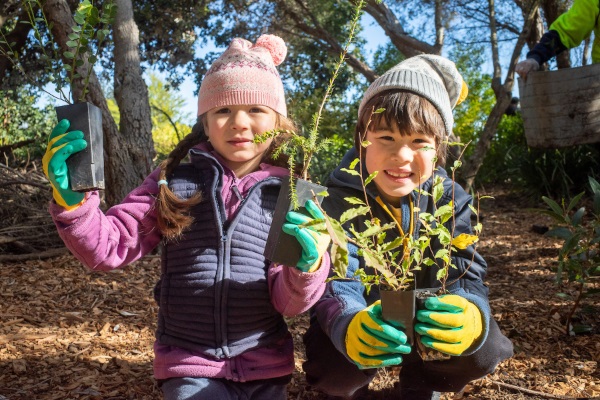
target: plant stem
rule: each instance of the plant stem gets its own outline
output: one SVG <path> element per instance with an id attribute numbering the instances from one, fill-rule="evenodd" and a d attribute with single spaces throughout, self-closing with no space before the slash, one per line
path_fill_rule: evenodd
<path id="1" fill-rule="evenodd" d="M 576 310 L 579 306 L 580 301 L 583 295 L 584 288 L 585 286 L 585 282 L 580 282 L 580 284 L 577 297 L 566 318 L 566 335 L 568 336 L 570 332 L 571 321 L 574 314 Z"/>
<path id="2" fill-rule="evenodd" d="M 365 4 L 365 0 L 359 0 L 356 6 L 354 16 L 350 26 L 350 32 L 339 59 L 335 67 L 334 72 L 330 80 L 317 113 L 313 121 L 313 126 L 309 134 L 308 139 L 309 146 L 308 147 L 309 151 L 305 153 L 302 174 L 303 179 L 308 179 L 308 170 L 313 156 L 316 150 L 316 143 L 318 136 L 318 131 L 319 125 L 325 105 L 333 89 L 334 83 L 345 60 L 346 55 L 350 46 L 354 39 L 356 29 L 358 25 Z"/>

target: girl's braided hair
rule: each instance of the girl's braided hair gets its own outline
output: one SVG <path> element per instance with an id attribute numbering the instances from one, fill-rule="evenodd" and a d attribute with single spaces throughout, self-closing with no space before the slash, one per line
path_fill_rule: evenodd
<path id="1" fill-rule="evenodd" d="M 168 240 L 176 239 L 193 223 L 193 218 L 190 214 L 191 208 L 201 202 L 203 197 L 201 192 L 197 192 L 191 197 L 187 199 L 182 199 L 174 194 L 167 185 L 160 184 L 157 199 L 157 220 L 158 226 L 164 238 Z M 198 117 L 197 121 L 188 135 L 183 138 L 160 165 L 159 180 L 168 180 L 172 175 L 175 169 L 187 155 L 191 148 L 201 143 L 208 142 L 208 137 L 205 132 L 205 115 Z M 277 113 L 275 129 L 282 129 L 281 133 L 274 138 L 268 150 L 264 153 L 262 161 L 269 164 L 286 168 L 288 167 L 288 157 L 282 153 L 275 159 L 273 155 L 280 145 L 289 140 L 291 132 L 295 132 L 296 127 L 293 121 Z"/>

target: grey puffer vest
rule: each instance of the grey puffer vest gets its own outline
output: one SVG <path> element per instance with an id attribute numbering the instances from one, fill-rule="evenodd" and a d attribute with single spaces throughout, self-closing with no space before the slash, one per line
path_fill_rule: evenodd
<path id="1" fill-rule="evenodd" d="M 263 253 L 281 183 L 279 178 L 268 178 L 258 183 L 251 189 L 230 221 L 226 221 L 226 215 L 220 193 L 223 171 L 222 166 L 208 154 L 194 157 L 194 164 L 180 165 L 169 182 L 170 187 L 180 198 L 188 198 L 198 190 L 203 194 L 203 201 L 191 210 L 195 221 L 179 240 L 165 243 L 162 252 L 162 274 L 155 293 L 159 305 L 157 338 L 163 345 L 171 345 L 194 351 L 216 359 L 234 357 L 248 350 L 269 345 L 287 334 L 287 326 L 282 316 L 276 311 L 271 302 L 267 279 L 267 272 L 270 263 L 264 258 Z"/>

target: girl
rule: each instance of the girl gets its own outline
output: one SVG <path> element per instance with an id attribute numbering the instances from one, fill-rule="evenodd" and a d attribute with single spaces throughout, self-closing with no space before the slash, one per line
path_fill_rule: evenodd
<path id="1" fill-rule="evenodd" d="M 299 226 L 303 221 L 294 213 L 289 213 L 286 231 L 297 237 L 304 251 L 296 269 L 269 263 L 263 252 L 281 182 L 287 176 L 287 169 L 274 165 L 270 157 L 276 143 L 253 144 L 254 135 L 277 128 L 294 129 L 287 117 L 283 85 L 275 66 L 283 61 L 287 50 L 281 38 L 263 34 L 255 44 L 236 38 L 206 74 L 199 91 L 198 120 L 190 135 L 183 139 L 165 162 L 119 204 L 102 214 L 97 191 L 83 195 L 69 190 L 65 158 L 87 146 L 80 131 L 68 132 L 69 122 L 62 120 L 51 134 L 43 165 L 52 186 L 55 202 L 49 207 L 60 235 L 71 252 L 84 264 L 94 270 L 109 270 L 129 264 L 148 253 L 162 242 L 162 275 L 154 291 L 159 307 L 155 346 L 154 375 L 167 399 L 286 399 L 286 387 L 294 367 L 292 338 L 283 317 L 303 313 L 321 296 L 329 269 L 329 259 L 325 252 L 330 238 Z M 190 163 L 179 165 L 189 148 Z M 313 216 L 322 217 L 310 203 L 307 207 Z"/>

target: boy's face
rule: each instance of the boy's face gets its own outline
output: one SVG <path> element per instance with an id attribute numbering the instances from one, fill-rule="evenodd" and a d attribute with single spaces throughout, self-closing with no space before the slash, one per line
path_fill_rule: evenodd
<path id="1" fill-rule="evenodd" d="M 374 181 L 382 198 L 395 206 L 399 206 L 401 198 L 409 194 L 432 175 L 434 167 L 436 154 L 435 137 L 419 133 L 402 136 L 396 126 L 388 127 L 383 119 L 378 127 L 367 131 L 366 139 L 371 143 L 366 149 L 365 164 L 369 174 L 378 171 Z"/>

